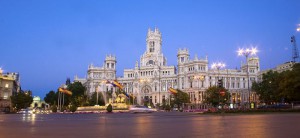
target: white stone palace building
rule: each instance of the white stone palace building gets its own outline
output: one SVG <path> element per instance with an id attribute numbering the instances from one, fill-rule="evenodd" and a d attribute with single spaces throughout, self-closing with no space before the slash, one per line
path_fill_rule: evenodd
<path id="1" fill-rule="evenodd" d="M 188 49 L 179 49 L 177 55 L 177 67 L 168 65 L 167 60 L 162 51 L 162 36 L 160 31 L 156 28 L 153 30 L 149 29 L 147 34 L 146 43 L 146 50 L 140 59 L 140 62 L 136 61 L 134 69 L 125 69 L 123 77 L 116 77 L 116 66 L 117 60 L 115 56 L 110 55 L 106 56 L 103 67 L 98 67 L 91 65 L 89 65 L 86 78 L 79 78 L 75 76 L 74 81 L 80 81 L 87 89 L 87 93 L 89 94 L 96 91 L 96 86 L 100 92 L 116 91 L 114 87 L 105 83 L 107 79 L 108 81 L 116 80 L 123 85 L 125 92 L 129 94 L 133 94 L 136 98 L 138 104 L 142 104 L 145 99 L 150 100 L 154 105 L 162 103 L 163 99 L 167 100 L 171 96 L 167 89 L 170 87 L 176 88 L 188 93 L 189 94 L 191 103 L 195 103 L 199 104 L 203 103 L 206 89 L 217 84 L 218 78 L 223 79 L 223 85 L 231 94 L 230 103 L 235 104 L 243 104 L 248 103 L 249 95 L 248 89 L 247 68 L 247 64 L 242 64 L 240 69 L 211 69 L 209 66 L 209 62 L 207 57 L 201 59 L 196 56 L 191 60 Z M 259 61 L 259 57 L 249 57 L 248 62 L 249 67 L 250 89 L 253 81 L 257 80 L 257 75 L 260 70 Z M 254 102 L 259 98 L 251 90 L 250 101 Z"/>

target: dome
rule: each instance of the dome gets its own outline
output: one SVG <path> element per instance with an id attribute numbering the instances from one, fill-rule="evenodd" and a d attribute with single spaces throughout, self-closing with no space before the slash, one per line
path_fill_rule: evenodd
<path id="1" fill-rule="evenodd" d="M 39 96 L 34 96 L 33 101 L 40 101 L 41 100 Z"/>

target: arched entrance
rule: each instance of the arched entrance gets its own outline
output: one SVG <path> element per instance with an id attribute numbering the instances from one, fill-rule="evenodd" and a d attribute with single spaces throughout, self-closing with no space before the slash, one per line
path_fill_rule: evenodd
<path id="1" fill-rule="evenodd" d="M 152 97 L 150 93 L 152 92 L 152 90 L 150 86 L 148 85 L 144 85 L 146 86 L 143 86 L 141 90 L 142 94 L 141 101 L 142 99 L 142 104 L 146 106 L 153 106 L 152 99 Z"/>

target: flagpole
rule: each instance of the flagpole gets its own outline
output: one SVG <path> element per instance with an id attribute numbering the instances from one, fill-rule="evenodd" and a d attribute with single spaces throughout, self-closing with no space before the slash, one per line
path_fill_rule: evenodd
<path id="1" fill-rule="evenodd" d="M 62 109 L 62 93 L 60 93 L 60 113 Z"/>
<path id="2" fill-rule="evenodd" d="M 169 107 L 170 105 L 171 94 L 169 92 Z"/>
<path id="3" fill-rule="evenodd" d="M 58 90 L 58 103 L 57 107 L 58 105 L 58 110 L 60 110 L 60 99 L 59 101 L 60 97 L 60 92 Z"/>
<path id="4" fill-rule="evenodd" d="M 65 94 L 63 92 L 62 96 L 63 94 L 63 98 L 62 107 L 64 106 L 64 96 Z"/>
<path id="5" fill-rule="evenodd" d="M 98 84 L 96 84 L 96 90 L 95 88 L 97 97 L 96 100 L 96 105 L 98 105 Z"/>

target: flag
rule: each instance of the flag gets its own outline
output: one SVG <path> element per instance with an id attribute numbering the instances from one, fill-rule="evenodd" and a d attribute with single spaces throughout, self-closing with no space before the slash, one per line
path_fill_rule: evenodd
<path id="1" fill-rule="evenodd" d="M 72 95 L 72 92 L 66 89 L 60 88 L 59 87 L 59 92 L 61 92 L 68 95 Z"/>
<path id="2" fill-rule="evenodd" d="M 114 87 L 117 87 L 121 89 L 123 89 L 123 86 L 115 80 L 111 83 Z"/>
<path id="3" fill-rule="evenodd" d="M 177 90 L 171 87 L 168 89 L 169 92 L 173 94 L 177 94 L 179 92 Z"/>
<path id="4" fill-rule="evenodd" d="M 124 91 L 124 96 L 125 94 L 128 99 L 129 97 L 129 95 L 125 92 Z"/>
<path id="5" fill-rule="evenodd" d="M 104 82 L 107 84 L 111 84 L 111 82 L 107 80 Z"/>

